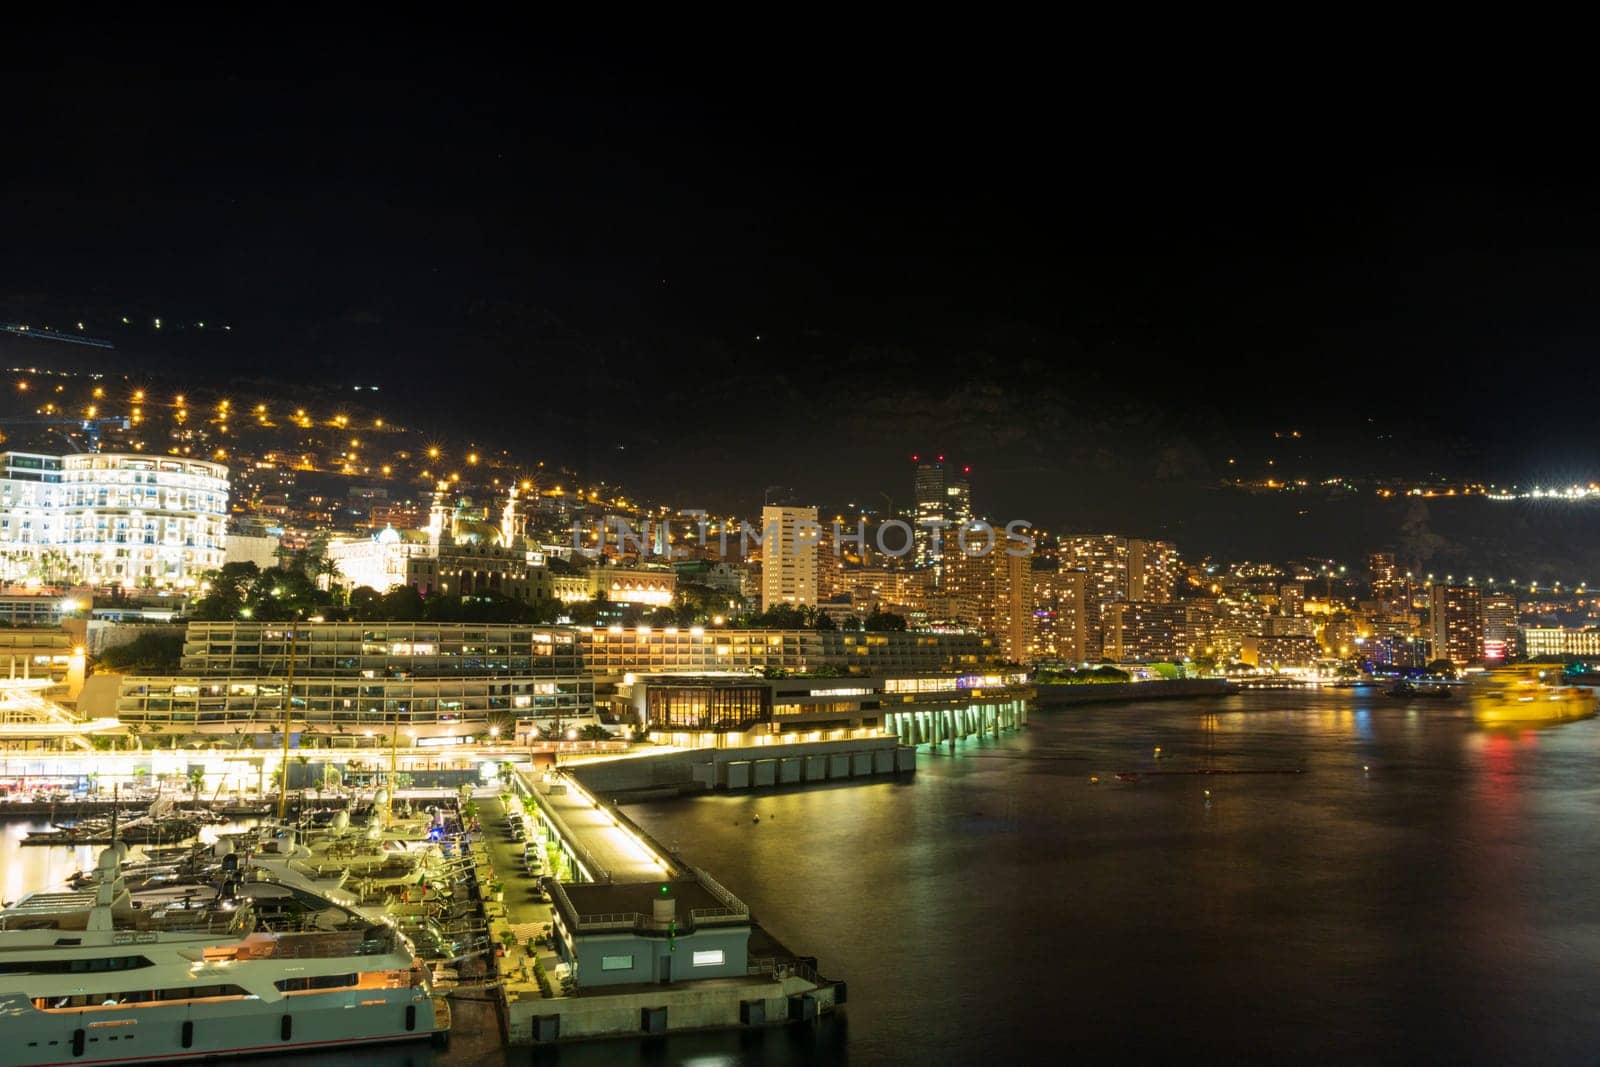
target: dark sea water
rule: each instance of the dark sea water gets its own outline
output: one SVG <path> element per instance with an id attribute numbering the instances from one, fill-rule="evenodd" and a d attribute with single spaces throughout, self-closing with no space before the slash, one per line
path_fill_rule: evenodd
<path id="1" fill-rule="evenodd" d="M 1094 1057 L 1211 1062 L 1226 1059 L 1593 1063 L 1600 1054 L 1600 1020 L 1593 994 L 1600 971 L 1600 720 L 1520 733 L 1481 732 L 1457 706 L 1408 704 L 1381 696 L 1330 692 L 1249 694 L 1203 704 L 1158 703 L 1036 712 L 1025 731 L 920 757 L 916 780 L 631 806 L 635 820 L 742 896 L 773 934 L 849 983 L 849 1007 L 817 1028 L 627 1040 L 515 1053 L 509 1063 L 1002 1063 Z M 437 1064 L 503 1063 L 481 1031 L 462 1034 Z M 431 1061 L 419 1048 L 339 1057 L 378 1067 Z M 1294 773 L 1194 776 L 1202 767 Z M 1141 773 L 1137 783 L 1115 781 L 1117 771 Z"/>

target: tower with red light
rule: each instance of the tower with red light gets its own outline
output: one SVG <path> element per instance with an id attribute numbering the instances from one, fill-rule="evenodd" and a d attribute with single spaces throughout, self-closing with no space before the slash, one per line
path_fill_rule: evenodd
<path id="1" fill-rule="evenodd" d="M 953 548 L 956 528 L 971 521 L 973 517 L 970 484 L 970 466 L 951 463 L 943 453 L 928 459 L 917 453 L 912 456 L 915 469 L 913 493 L 915 529 L 913 562 L 919 566 L 932 566 L 942 572 L 939 557 Z M 935 520 L 941 521 L 946 531 L 937 539 L 939 547 L 935 553 L 935 541 L 930 524 Z"/>

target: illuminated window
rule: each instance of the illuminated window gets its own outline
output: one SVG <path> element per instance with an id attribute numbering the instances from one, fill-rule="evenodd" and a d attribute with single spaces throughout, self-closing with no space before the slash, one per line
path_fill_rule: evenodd
<path id="1" fill-rule="evenodd" d="M 702 950 L 693 952 L 692 964 L 694 967 L 723 966 L 725 959 L 724 950 L 719 949 L 715 950 Z"/>
<path id="2" fill-rule="evenodd" d="M 634 957 L 630 955 L 609 955 L 601 957 L 601 971 L 632 970 L 634 965 Z"/>

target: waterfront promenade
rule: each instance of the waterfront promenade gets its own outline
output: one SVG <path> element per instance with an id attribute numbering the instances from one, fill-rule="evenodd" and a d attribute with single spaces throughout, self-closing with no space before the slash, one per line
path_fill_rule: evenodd
<path id="1" fill-rule="evenodd" d="M 522 786 L 536 796 L 547 820 L 572 851 L 593 881 L 623 883 L 652 881 L 672 874 L 676 869 L 662 850 L 652 849 L 641 834 L 626 824 L 621 814 L 598 800 L 570 775 L 552 771 L 549 775 L 519 774 Z"/>

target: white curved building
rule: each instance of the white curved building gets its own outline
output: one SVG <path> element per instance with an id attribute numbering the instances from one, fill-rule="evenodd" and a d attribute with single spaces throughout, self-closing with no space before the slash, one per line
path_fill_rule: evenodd
<path id="1" fill-rule="evenodd" d="M 99 586 L 154 587 L 192 586 L 203 572 L 221 567 L 224 557 L 228 491 L 227 468 L 222 464 L 179 457 L 131 453 L 96 453 L 61 456 L 10 452 L 0 453 L 0 577 L 13 581 Z"/>

